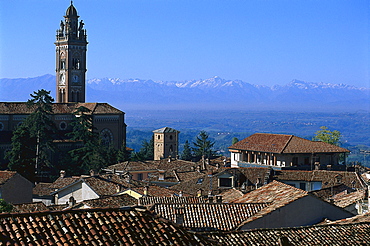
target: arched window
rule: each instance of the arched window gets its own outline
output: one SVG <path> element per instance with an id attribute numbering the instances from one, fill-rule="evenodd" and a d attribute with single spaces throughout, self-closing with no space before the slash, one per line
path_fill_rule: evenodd
<path id="1" fill-rule="evenodd" d="M 106 128 L 102 130 L 100 134 L 102 140 L 102 144 L 106 146 L 108 146 L 112 144 L 113 142 L 113 135 L 111 131 L 108 129 Z"/>

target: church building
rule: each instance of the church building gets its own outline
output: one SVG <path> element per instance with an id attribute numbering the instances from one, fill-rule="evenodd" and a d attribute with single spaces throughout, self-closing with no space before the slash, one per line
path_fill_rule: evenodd
<path id="1" fill-rule="evenodd" d="M 53 104 L 53 114 L 52 118 L 58 129 L 59 136 L 66 136 L 65 134 L 72 130 L 71 123 L 75 117 L 73 112 L 81 106 L 88 108 L 91 112 L 95 129 L 100 135 L 104 144 L 113 146 L 118 150 L 126 141 L 126 134 L 125 113 L 107 103 L 101 103 L 95 102 L 85 103 L 86 85 L 86 66 L 87 36 L 83 21 L 79 21 L 79 17 L 77 11 L 72 2 L 71 2 L 60 25 L 56 35 L 56 103 Z M 0 102 L 0 164 L 3 168 L 7 162 L 5 159 L 5 152 L 11 148 L 11 141 L 12 133 L 16 128 L 32 111 L 27 107 L 26 102 Z M 55 140 L 60 148 L 68 148 L 68 139 L 64 137 Z"/>

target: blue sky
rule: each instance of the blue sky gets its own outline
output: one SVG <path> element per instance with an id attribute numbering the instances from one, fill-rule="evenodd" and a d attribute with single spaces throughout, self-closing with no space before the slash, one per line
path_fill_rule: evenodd
<path id="1" fill-rule="evenodd" d="M 134 78 L 160 80 L 177 80 L 204 79 L 216 76 L 226 79 L 239 79 L 252 84 L 269 85 L 284 85 L 295 79 L 313 82 L 341 83 L 363 87 L 370 87 L 369 76 L 370 67 L 369 62 L 369 17 L 370 13 L 369 2 L 364 0 L 184 0 L 76 0 L 73 3 L 86 26 L 88 38 L 88 78 L 112 77 L 125 79 Z M 34 77 L 39 75 L 55 73 L 55 34 L 70 2 L 66 0 L 0 0 L 0 78 Z"/>

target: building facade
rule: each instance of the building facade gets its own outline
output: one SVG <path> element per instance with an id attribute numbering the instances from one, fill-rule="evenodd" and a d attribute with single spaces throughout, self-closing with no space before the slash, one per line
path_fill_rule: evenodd
<path id="1" fill-rule="evenodd" d="M 164 158 L 172 157 L 173 158 L 177 158 L 178 152 L 178 135 L 180 132 L 174 129 L 167 127 L 163 127 L 165 128 L 158 129 L 153 131 L 154 136 L 154 160 L 160 160 Z"/>
<path id="2" fill-rule="evenodd" d="M 231 152 L 231 167 L 237 167 L 260 166 L 270 166 L 274 168 L 301 168 L 310 170 L 317 169 L 326 169 L 330 167 L 338 166 L 341 154 L 345 154 L 351 152 L 348 150 L 328 143 L 316 141 L 312 141 L 297 137 L 293 135 L 278 134 L 256 133 L 240 141 L 229 147 L 229 151 Z"/>

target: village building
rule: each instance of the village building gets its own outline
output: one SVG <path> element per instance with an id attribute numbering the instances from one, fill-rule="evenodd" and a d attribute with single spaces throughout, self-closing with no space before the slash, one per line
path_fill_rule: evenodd
<path id="1" fill-rule="evenodd" d="M 286 168 L 295 169 L 307 169 L 305 170 L 342 168 L 346 165 L 340 165 L 340 156 L 349 153 L 350 151 L 344 148 L 329 144 L 324 142 L 307 140 L 293 135 L 278 134 L 256 133 L 236 143 L 229 147 L 229 151 L 231 152 L 231 166 L 234 167 L 271 166 L 275 169 L 282 169 Z"/>
<path id="2" fill-rule="evenodd" d="M 177 159 L 178 155 L 178 136 L 180 132 L 174 129 L 168 127 L 164 127 L 153 131 L 154 147 L 154 160 L 160 160 L 166 158 L 172 157 Z"/>
<path id="3" fill-rule="evenodd" d="M 323 221 L 325 219 L 335 220 L 352 217 L 354 214 L 321 199 L 305 191 L 277 181 L 272 182 L 246 194 L 243 196 L 231 202 L 234 203 L 266 203 L 270 204 L 243 222 L 238 229 L 241 230 L 248 230 L 256 228 L 269 228 L 290 227 L 310 225 L 313 225 Z"/>

